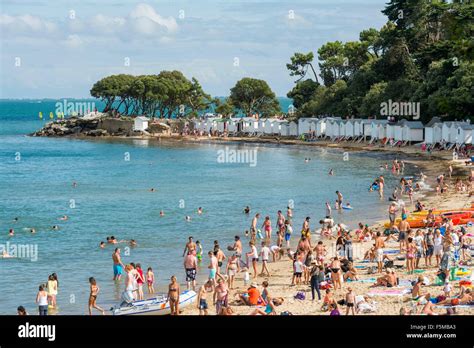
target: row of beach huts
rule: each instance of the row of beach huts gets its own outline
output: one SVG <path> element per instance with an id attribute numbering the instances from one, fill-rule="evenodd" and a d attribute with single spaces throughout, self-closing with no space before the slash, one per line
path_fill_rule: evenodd
<path id="1" fill-rule="evenodd" d="M 230 118 L 208 117 L 192 120 L 195 130 L 207 134 L 211 133 L 252 136 L 269 135 L 289 137 L 324 138 L 334 141 L 357 141 L 378 142 L 402 145 L 416 143 L 437 144 L 472 144 L 474 126 L 468 121 L 462 121 L 442 122 L 439 118 L 435 117 L 426 125 L 419 121 L 401 120 L 397 122 L 391 122 L 387 120 L 369 119 L 343 119 L 335 117 L 309 118 L 299 118 L 297 122 L 273 118 L 265 119 L 258 119 L 249 117 L 237 118 Z"/>

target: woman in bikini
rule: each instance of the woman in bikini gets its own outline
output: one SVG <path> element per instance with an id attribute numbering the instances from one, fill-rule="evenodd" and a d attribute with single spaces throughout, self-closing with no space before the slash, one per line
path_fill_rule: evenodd
<path id="1" fill-rule="evenodd" d="M 226 269 L 226 273 L 228 277 L 228 283 L 229 289 L 233 289 L 234 278 L 235 278 L 236 273 L 240 272 L 239 258 L 238 258 L 235 253 L 228 258 L 228 260 Z"/>
<path id="2" fill-rule="evenodd" d="M 268 216 L 266 216 L 264 221 L 262 225 L 262 229 L 263 229 L 265 233 L 265 237 L 267 241 L 270 241 L 271 239 L 271 233 L 272 231 L 270 217 Z"/>
<path id="3" fill-rule="evenodd" d="M 171 313 L 171 315 L 179 315 L 179 303 L 180 289 L 179 285 L 175 276 L 171 276 L 171 283 L 169 284 L 168 299 L 170 307 Z"/>
<path id="4" fill-rule="evenodd" d="M 105 315 L 105 311 L 100 307 L 96 304 L 97 296 L 100 290 L 100 289 L 97 284 L 95 279 L 91 276 L 89 279 L 90 286 L 89 307 L 89 315 L 92 315 L 92 309 L 94 308 L 102 312 L 102 315 Z"/>
<path id="5" fill-rule="evenodd" d="M 413 274 L 415 267 L 415 258 L 417 250 L 417 248 L 414 242 L 412 237 L 408 237 L 407 248 L 407 252 L 406 256 L 407 262 L 407 270 L 408 274 Z"/>
<path id="6" fill-rule="evenodd" d="M 342 289 L 341 282 L 341 264 L 338 257 L 336 255 L 332 261 L 329 268 L 330 268 L 331 272 L 331 278 L 334 286 L 334 290 L 341 289 Z"/>

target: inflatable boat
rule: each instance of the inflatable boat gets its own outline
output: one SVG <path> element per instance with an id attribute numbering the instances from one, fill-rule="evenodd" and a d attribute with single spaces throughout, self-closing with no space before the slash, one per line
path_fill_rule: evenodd
<path id="1" fill-rule="evenodd" d="M 113 315 L 167 315 L 171 313 L 169 302 L 167 300 L 167 296 L 161 295 L 156 297 L 145 300 L 134 301 L 123 305 L 117 305 L 111 309 Z M 180 294 L 179 301 L 179 308 L 185 307 L 193 303 L 197 300 L 197 295 L 195 291 L 189 290 L 185 290 Z"/>

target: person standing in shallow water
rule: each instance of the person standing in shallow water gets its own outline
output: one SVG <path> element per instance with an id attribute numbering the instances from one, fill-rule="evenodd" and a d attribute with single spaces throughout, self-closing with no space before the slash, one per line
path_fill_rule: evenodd
<path id="1" fill-rule="evenodd" d="M 90 286 L 90 290 L 89 303 L 88 302 L 89 308 L 89 315 L 92 315 L 92 309 L 94 308 L 101 312 L 103 316 L 104 314 L 105 316 L 105 311 L 100 307 L 96 304 L 97 297 L 100 290 L 100 289 L 97 284 L 95 278 L 91 277 L 89 279 Z"/>
<path id="2" fill-rule="evenodd" d="M 48 295 L 44 288 L 44 285 L 39 285 L 39 290 L 36 297 L 36 303 L 38 304 L 39 314 L 41 316 L 47 316 L 48 314 Z"/>
<path id="3" fill-rule="evenodd" d="M 117 247 L 112 255 L 113 263 L 114 276 L 113 280 L 120 280 L 122 275 L 123 270 L 125 267 L 122 262 L 121 260 L 120 251 L 122 251 L 118 248 Z"/>

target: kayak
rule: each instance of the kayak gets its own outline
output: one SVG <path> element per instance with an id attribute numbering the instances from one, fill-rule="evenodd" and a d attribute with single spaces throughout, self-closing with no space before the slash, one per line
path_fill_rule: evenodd
<path id="1" fill-rule="evenodd" d="M 436 215 L 439 214 L 449 213 L 454 212 L 463 213 L 470 212 L 474 213 L 474 209 L 472 208 L 462 208 L 455 211 L 451 210 L 433 210 L 433 212 L 432 213 Z M 414 212 L 410 213 L 410 216 L 424 216 L 428 215 L 428 210 L 422 210 L 424 211 Z"/>
<path id="2" fill-rule="evenodd" d="M 452 211 L 445 213 L 435 215 L 435 222 L 440 223 L 444 218 L 448 218 L 452 220 L 453 225 L 464 225 L 470 222 L 474 222 L 474 212 L 470 211 L 461 212 L 457 211 Z M 425 227 L 425 220 L 426 216 L 409 216 L 406 220 L 409 224 L 411 228 L 420 228 Z M 397 218 L 395 221 L 396 226 L 401 222 L 401 218 Z M 390 228 L 390 222 L 386 222 L 383 227 Z"/>
<path id="3" fill-rule="evenodd" d="M 342 209 L 349 210 L 353 210 L 353 207 L 349 206 L 350 207 L 346 206 L 342 206 Z"/>
<path id="4" fill-rule="evenodd" d="M 163 295 L 159 295 L 159 296 L 145 300 L 134 301 L 128 304 L 122 305 L 117 305 L 111 309 L 113 315 L 167 315 L 171 313 L 169 302 L 167 300 L 167 296 Z M 179 308 L 185 307 L 193 303 L 197 300 L 197 295 L 195 291 L 189 290 L 185 290 L 180 294 L 179 299 Z"/>

